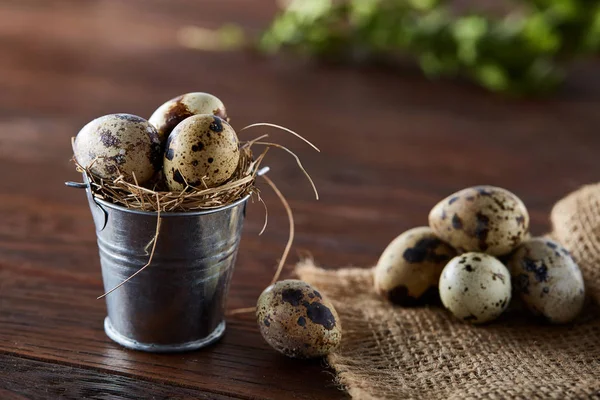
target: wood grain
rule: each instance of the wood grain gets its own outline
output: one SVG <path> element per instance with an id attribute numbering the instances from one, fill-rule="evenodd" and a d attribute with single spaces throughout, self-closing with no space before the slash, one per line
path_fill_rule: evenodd
<path id="1" fill-rule="evenodd" d="M 555 99 L 519 100 L 492 96 L 470 86 L 453 82 L 430 82 L 413 72 L 312 64 L 288 57 L 264 58 L 245 52 L 210 53 L 183 49 L 177 42 L 177 29 L 190 24 L 213 28 L 232 20 L 255 32 L 266 25 L 275 11 L 273 3 L 260 1 L 124 0 L 37 0 L 0 2 L 0 140 L 0 309 L 1 397 L 52 398 L 62 386 L 72 398 L 145 397 L 284 399 L 344 399 L 322 361 L 304 362 L 289 360 L 271 350 L 262 340 L 251 315 L 229 318 L 225 339 L 209 349 L 182 355 L 153 355 L 125 350 L 108 340 L 102 331 L 105 303 L 95 300 L 102 288 L 93 224 L 83 193 L 62 186 L 64 181 L 79 179 L 71 163 L 70 139 L 88 120 L 107 113 L 128 112 L 148 117 L 161 102 L 184 92 L 200 90 L 215 93 L 226 102 L 235 128 L 266 120 L 291 127 L 321 148 L 318 154 L 294 138 L 273 130 L 259 129 L 242 133 L 249 138 L 265 133 L 298 153 L 320 189 L 321 201 L 315 202 L 305 179 L 287 154 L 269 153 L 270 176 L 289 199 L 296 217 L 296 240 L 286 276 L 299 256 L 309 254 L 326 266 L 371 265 L 390 240 L 405 229 L 426 223 L 427 213 L 437 200 L 462 187 L 484 183 L 507 187 L 521 196 L 531 210 L 534 235 L 547 231 L 550 206 L 569 191 L 600 178 L 598 158 L 600 83 L 597 62 L 574 66 L 572 78 Z M 269 206 L 269 228 L 258 238 L 264 212 L 259 204 L 250 206 L 228 307 L 251 307 L 269 281 L 287 238 L 286 213 L 265 185 L 263 194 Z"/>
<path id="2" fill-rule="evenodd" d="M 0 380 L 0 395 L 3 400 L 31 399 L 29 400 L 55 398 L 78 400 L 83 399 L 140 399 L 144 398 L 172 400 L 187 399 L 226 400 L 232 397 L 213 392 L 204 392 L 194 389 L 131 378 L 91 369 L 85 369 L 54 363 L 50 363 L 4 355 L 0 355 L 0 376 L 4 379 Z"/>

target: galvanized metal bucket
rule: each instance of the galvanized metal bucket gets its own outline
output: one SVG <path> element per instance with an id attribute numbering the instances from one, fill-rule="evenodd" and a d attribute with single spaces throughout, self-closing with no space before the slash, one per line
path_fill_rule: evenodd
<path id="1" fill-rule="evenodd" d="M 128 348 L 152 352 L 175 352 L 195 350 L 213 343 L 223 335 L 225 328 L 224 309 L 238 249 L 248 196 L 230 205 L 212 210 L 181 213 L 162 213 L 160 231 L 151 265 L 130 281 L 106 297 L 108 315 L 104 322 L 105 333 L 114 341 Z M 132 275 L 148 262 L 150 250 L 147 246 L 156 234 L 157 213 L 132 210 L 94 198 L 88 187 L 86 191 L 96 228 L 104 287 L 107 292 Z"/>

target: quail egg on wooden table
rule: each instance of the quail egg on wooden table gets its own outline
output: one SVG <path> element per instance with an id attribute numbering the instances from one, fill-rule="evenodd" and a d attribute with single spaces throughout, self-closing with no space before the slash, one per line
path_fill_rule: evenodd
<path id="1" fill-rule="evenodd" d="M 410 306 L 424 304 L 439 297 L 437 288 L 441 272 L 448 261 L 456 255 L 456 251 L 438 238 L 429 227 L 417 227 L 404 232 L 392 241 L 383 252 L 375 268 L 374 277 L 375 290 L 380 294 L 386 297 L 393 303 L 405 306 Z"/>
<path id="2" fill-rule="evenodd" d="M 238 139 L 234 130 L 226 121 L 217 116 L 204 114 L 190 117 L 186 119 L 177 126 L 169 136 L 166 147 L 163 164 L 163 170 L 169 191 L 180 192 L 189 186 L 201 188 L 208 187 L 215 187 L 227 181 L 235 172 L 238 166 L 240 155 Z"/>
<path id="3" fill-rule="evenodd" d="M 522 201 L 514 194 L 504 189 L 491 186 L 477 186 L 462 190 L 449 196 L 437 204 L 431 211 L 429 215 L 429 222 L 430 226 L 438 237 L 451 245 L 460 252 L 483 252 L 493 255 L 500 255 L 508 253 L 519 245 L 523 240 L 528 231 L 529 223 L 529 216 L 526 208 Z"/>
<path id="4" fill-rule="evenodd" d="M 515 293 L 519 295 L 529 310 L 535 314 L 543 316 L 553 323 L 564 323 L 573 320 L 580 312 L 584 304 L 585 296 L 584 281 L 580 269 L 567 250 L 556 242 L 543 238 L 535 238 L 526 241 L 518 248 L 509 261 L 509 266 L 512 276 Z"/>
<path id="5" fill-rule="evenodd" d="M 443 304 L 455 317 L 474 324 L 481 324 L 496 319 L 508 307 L 511 297 L 511 281 L 509 271 L 499 260 L 487 254 L 471 252 L 457 256 L 450 261 L 442 272 L 439 283 L 440 296 Z"/>
<path id="6" fill-rule="evenodd" d="M 275 283 L 264 290 L 258 300 L 256 314 L 260 332 L 269 345 L 287 356 L 295 358 L 313 358 L 327 355 L 338 347 L 341 341 L 342 329 L 338 315 L 331 302 L 312 286 L 300 280 L 285 280 Z"/>
<path id="7" fill-rule="evenodd" d="M 150 123 L 155 126 L 158 132 L 161 143 L 165 143 L 169 135 L 178 124 L 187 118 L 194 115 L 203 114 L 216 115 L 223 119 L 228 120 L 225 106 L 222 101 L 212 94 L 201 92 L 192 92 L 174 98 L 166 102 L 157 109 L 149 119 Z"/>
<path id="8" fill-rule="evenodd" d="M 139 184 L 143 184 L 151 179 L 161 168 L 162 158 L 160 142 L 155 128 L 143 118 L 128 114 L 111 114 L 93 120 L 83 127 L 77 135 L 74 144 L 74 151 L 77 162 L 85 168 L 89 167 L 92 173 L 103 179 L 115 179 L 122 174 L 127 182 L 134 182 L 133 175 Z"/>

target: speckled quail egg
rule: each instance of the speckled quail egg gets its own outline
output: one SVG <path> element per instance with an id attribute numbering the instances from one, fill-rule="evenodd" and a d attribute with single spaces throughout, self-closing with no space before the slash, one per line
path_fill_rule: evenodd
<path id="1" fill-rule="evenodd" d="M 425 304 L 439 297 L 437 288 L 440 275 L 442 270 L 448 261 L 456 255 L 456 251 L 438 238 L 429 227 L 417 227 L 404 232 L 392 241 L 383 252 L 374 271 L 374 278 L 375 290 L 380 294 L 386 297 L 395 304 L 406 306 Z"/>
<path id="2" fill-rule="evenodd" d="M 217 116 L 211 115 L 196 115 L 186 119 L 177 126 L 168 138 L 164 157 L 163 170 L 169 191 L 179 192 L 185 189 L 187 185 L 200 188 L 209 187 L 215 187 L 225 182 L 233 175 L 237 168 L 240 156 L 237 135 L 231 126 L 224 120 Z"/>
<path id="3" fill-rule="evenodd" d="M 222 101 L 212 94 L 201 92 L 192 92 L 174 98 L 161 105 L 152 115 L 149 119 L 150 123 L 155 126 L 158 132 L 161 143 L 165 143 L 169 135 L 178 124 L 187 118 L 194 115 L 203 114 L 216 115 L 223 119 L 228 120 L 225 106 Z"/>
<path id="4" fill-rule="evenodd" d="M 429 224 L 437 236 L 451 245 L 460 252 L 466 252 L 470 251 L 483 252 L 493 255 L 500 255 L 508 253 L 521 243 L 528 231 L 529 217 L 526 207 L 516 195 L 504 189 L 491 186 L 477 186 L 462 190 L 453 194 L 440 202 L 432 209 L 429 215 Z"/>
<path id="5" fill-rule="evenodd" d="M 298 358 L 312 358 L 324 356 L 335 350 L 340 345 L 342 334 L 342 327 L 337 313 L 331 302 L 312 286 L 300 280 L 284 280 L 276 283 L 266 288 L 258 299 L 256 315 L 260 331 L 263 337 L 273 348 L 289 357 Z"/>
<path id="6" fill-rule="evenodd" d="M 140 185 L 148 181 L 161 169 L 162 157 L 161 148 L 156 129 L 143 118 L 128 114 L 112 114 L 95 119 L 83 127 L 77 135 L 74 144 L 74 151 L 77 162 L 82 166 L 90 169 L 93 174 L 104 179 L 114 179 L 122 174 L 128 182 L 134 182 L 133 174 Z"/>
<path id="7" fill-rule="evenodd" d="M 444 268 L 440 277 L 439 286 L 440 296 L 443 304 L 456 318 L 475 324 L 484 323 L 496 319 L 508 307 L 511 297 L 511 281 L 509 271 L 499 260 L 487 254 L 470 252 L 453 258 Z"/>
<path id="8" fill-rule="evenodd" d="M 536 238 L 525 241 L 512 256 L 508 264 L 512 277 L 515 294 L 521 298 L 529 310 L 535 314 L 540 315 L 555 323 L 564 323 L 573 320 L 580 312 L 584 304 L 585 296 L 584 281 L 580 269 L 567 250 L 556 242 L 543 238 Z"/>

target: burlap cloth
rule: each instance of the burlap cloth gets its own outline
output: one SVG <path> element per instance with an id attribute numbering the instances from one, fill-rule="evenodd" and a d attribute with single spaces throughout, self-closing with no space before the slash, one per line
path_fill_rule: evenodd
<path id="1" fill-rule="evenodd" d="M 568 325 L 558 326 L 541 323 L 518 308 L 510 310 L 493 323 L 485 326 L 472 326 L 455 319 L 441 307 L 409 308 L 394 307 L 374 294 L 372 287 L 372 268 L 347 268 L 334 271 L 318 268 L 310 261 L 301 263 L 296 270 L 300 278 L 316 286 L 328 295 L 339 313 L 343 328 L 342 347 L 327 358 L 336 373 L 338 381 L 355 400 L 387 399 L 573 399 L 600 398 L 600 229 L 600 184 L 585 187 L 558 202 L 552 212 L 553 236 L 572 252 L 584 274 L 589 301 L 577 322 Z"/>

